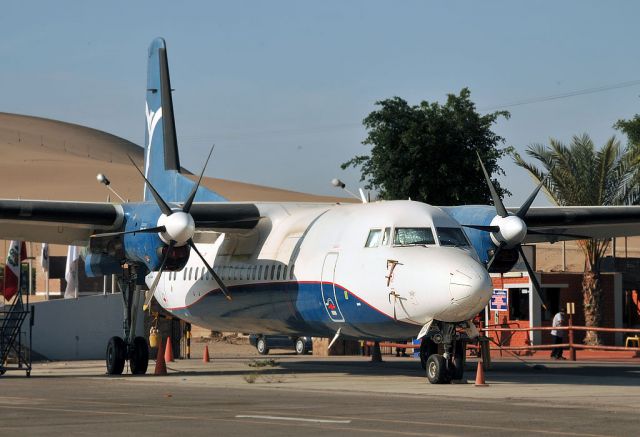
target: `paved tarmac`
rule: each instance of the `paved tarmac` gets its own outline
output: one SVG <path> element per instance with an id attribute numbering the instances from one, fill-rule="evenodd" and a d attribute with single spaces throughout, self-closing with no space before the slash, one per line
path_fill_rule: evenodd
<path id="1" fill-rule="evenodd" d="M 627 436 L 640 434 L 640 363 L 537 362 L 499 361 L 487 375 L 488 387 L 474 387 L 475 362 L 468 363 L 467 384 L 433 385 L 427 383 L 416 359 L 385 357 L 385 363 L 371 363 L 367 358 L 353 357 L 318 358 L 309 356 L 271 355 L 211 359 L 210 364 L 191 359 L 169 363 L 169 376 L 105 377 L 103 361 L 41 363 L 34 366 L 31 378 L 26 378 L 22 372 L 12 372 L 0 377 L 0 432 L 4 435 L 191 435 L 249 436 L 296 435 L 314 436 L 365 435 L 472 435 Z"/>

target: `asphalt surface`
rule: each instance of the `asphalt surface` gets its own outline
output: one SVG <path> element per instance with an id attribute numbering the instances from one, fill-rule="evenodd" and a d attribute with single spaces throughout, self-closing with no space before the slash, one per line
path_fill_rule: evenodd
<path id="1" fill-rule="evenodd" d="M 354 357 L 315 358 L 282 355 L 263 357 L 218 358 L 207 364 L 195 359 L 169 363 L 169 376 L 107 377 L 102 363 L 96 361 L 35 364 L 31 378 L 26 378 L 23 372 L 12 372 L 0 377 L 0 432 L 4 435 L 203 435 L 263 436 L 290 435 L 322 436 L 351 435 L 491 435 L 536 435 L 565 436 L 638 435 L 640 431 L 640 363 L 572 363 L 562 362 L 524 363 L 517 361 L 498 361 L 487 375 L 488 387 L 474 387 L 474 362 L 469 363 L 468 383 L 436 386 L 427 383 L 417 361 L 407 358 L 385 357 L 385 363 L 371 363 L 366 358 Z"/>

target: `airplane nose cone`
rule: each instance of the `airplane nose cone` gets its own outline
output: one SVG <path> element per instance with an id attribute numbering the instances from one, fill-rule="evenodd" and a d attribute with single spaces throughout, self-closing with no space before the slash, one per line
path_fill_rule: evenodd
<path id="1" fill-rule="evenodd" d="M 448 318 L 462 320 L 472 317 L 484 308 L 490 298 L 492 291 L 492 284 L 490 276 L 484 267 L 478 263 L 472 260 L 458 266 L 450 272 L 450 281 L 449 288 L 451 301 L 451 305 L 446 313 Z"/>
<path id="2" fill-rule="evenodd" d="M 474 265 L 470 264 L 458 267 L 450 273 L 450 292 L 452 301 L 461 301 L 472 297 L 487 288 L 491 287 L 490 278 L 486 271 L 478 264 Z"/>

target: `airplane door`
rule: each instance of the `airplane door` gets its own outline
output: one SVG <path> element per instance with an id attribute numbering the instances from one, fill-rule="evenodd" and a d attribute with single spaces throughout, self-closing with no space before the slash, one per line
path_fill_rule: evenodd
<path id="1" fill-rule="evenodd" d="M 327 312 L 332 321 L 337 322 L 345 322 L 344 318 L 340 310 L 336 295 L 334 282 L 335 276 L 335 270 L 338 258 L 338 253 L 330 252 L 325 257 L 322 269 L 321 280 L 321 292 L 324 305 Z"/>

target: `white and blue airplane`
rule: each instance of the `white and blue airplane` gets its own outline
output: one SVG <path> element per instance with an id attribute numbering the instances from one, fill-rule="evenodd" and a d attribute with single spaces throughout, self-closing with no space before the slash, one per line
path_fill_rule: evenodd
<path id="1" fill-rule="evenodd" d="M 455 206 L 441 207 L 405 200 L 359 203 L 312 203 L 230 202 L 199 184 L 181 173 L 165 42 L 160 38 L 153 40 L 148 53 L 148 79 L 146 95 L 146 147 L 144 171 L 138 169 L 145 182 L 144 201 L 118 204 L 27 200 L 0 200 L 0 238 L 87 246 L 86 271 L 89 276 L 116 274 L 120 279 L 127 317 L 123 337 L 112 337 L 107 347 L 107 373 L 121 374 L 128 359 L 133 374 L 144 374 L 148 366 L 147 340 L 135 333 L 133 320 L 146 294 L 145 305 L 153 298 L 170 313 L 193 324 L 216 330 L 372 340 L 422 339 L 421 360 L 431 383 L 445 383 L 462 377 L 466 342 L 478 335 L 471 320 L 488 304 L 493 289 L 489 272 L 507 272 L 517 261 L 524 243 L 640 234 L 640 207 L 566 207 L 530 208 L 540 185 L 520 209 L 505 209 L 481 163 L 495 206 Z M 535 274 L 526 263 L 535 289 L 539 290 Z"/>

